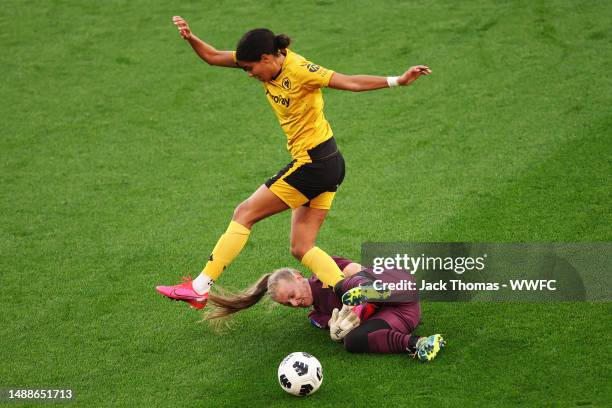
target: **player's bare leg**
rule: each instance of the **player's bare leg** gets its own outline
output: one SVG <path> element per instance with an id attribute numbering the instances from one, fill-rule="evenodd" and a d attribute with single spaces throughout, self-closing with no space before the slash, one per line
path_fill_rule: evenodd
<path id="1" fill-rule="evenodd" d="M 263 184 L 246 200 L 236 207 L 232 220 L 244 226 L 249 229 L 257 222 L 270 216 L 289 209 L 289 206 L 273 193 Z"/>
<path id="2" fill-rule="evenodd" d="M 201 309 L 205 306 L 208 296 L 208 292 L 213 283 L 238 255 L 248 240 L 252 226 L 259 221 L 289 208 L 284 202 L 269 190 L 266 186 L 262 185 L 246 200 L 236 207 L 232 220 L 226 232 L 221 236 L 212 252 L 202 273 L 193 281 L 187 278 L 181 284 L 170 286 L 158 286 L 156 290 L 168 298 L 187 302 L 194 308 Z"/>
<path id="3" fill-rule="evenodd" d="M 291 252 L 294 257 L 299 260 L 306 266 L 325 284 L 332 287 L 344 278 L 343 274 L 330 256 L 322 250 L 315 246 L 316 238 L 328 212 L 328 209 L 321 209 L 306 207 L 302 206 L 294 209 L 292 213 L 291 246 Z"/>
<path id="4" fill-rule="evenodd" d="M 308 251 L 314 247 L 318 233 L 326 217 L 328 210 L 324 209 L 319 209 L 301 206 L 292 210 L 291 231 L 291 253 L 296 259 L 301 260 Z"/>

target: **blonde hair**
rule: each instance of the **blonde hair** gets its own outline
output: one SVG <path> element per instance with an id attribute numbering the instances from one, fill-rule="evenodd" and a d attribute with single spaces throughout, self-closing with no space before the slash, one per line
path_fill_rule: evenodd
<path id="1" fill-rule="evenodd" d="M 233 293 L 226 291 L 221 288 L 216 288 L 217 294 L 209 293 L 208 302 L 212 306 L 203 318 L 206 320 L 210 320 L 227 318 L 235 313 L 248 308 L 256 304 L 268 293 L 272 299 L 275 299 L 277 289 L 281 281 L 288 281 L 295 279 L 295 275 L 300 273 L 296 270 L 288 267 L 284 267 L 264 275 L 246 290 L 237 293 Z"/>

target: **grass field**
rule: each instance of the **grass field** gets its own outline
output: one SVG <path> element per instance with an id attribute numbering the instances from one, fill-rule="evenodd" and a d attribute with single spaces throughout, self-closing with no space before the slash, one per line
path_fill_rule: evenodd
<path id="1" fill-rule="evenodd" d="M 258 83 L 239 70 L 212 68 L 199 61 L 171 24 L 173 14 L 185 16 L 196 34 L 221 49 L 232 49 L 244 31 L 261 25 L 292 36 L 294 50 L 327 67 L 348 74 L 398 75 L 413 64 L 429 64 L 434 74 L 411 87 L 357 94 L 326 90 L 326 113 L 347 162 L 347 176 L 317 242 L 330 253 L 357 258 L 363 241 L 568 242 L 612 241 L 612 162 L 612 3 L 608 1 L 428 1 L 420 2 L 362 1 L 247 2 L 83 1 L 6 1 L 0 10 L 2 85 L 0 108 L 0 288 L 0 387 L 73 387 L 78 406 L 360 406 L 381 407 L 423 405 L 438 407 L 479 406 L 609 406 L 612 399 L 611 303 L 425 303 L 419 333 L 443 332 L 449 346 L 432 364 L 422 365 L 401 356 L 351 355 L 309 325 L 304 312 L 261 304 L 237 317 L 235 330 L 219 334 L 199 322 L 199 314 L 182 304 L 166 302 L 153 290 L 156 284 L 171 284 L 188 271 L 196 276 L 231 216 L 234 207 L 289 160 L 283 135 Z M 223 287 L 242 288 L 269 270 L 285 265 L 299 267 L 288 251 L 289 213 L 258 223 L 245 250 L 222 278 Z M 325 377 L 321 391 L 300 401 L 281 391 L 276 380 L 277 363 L 292 351 L 309 351 L 322 361 Z"/>

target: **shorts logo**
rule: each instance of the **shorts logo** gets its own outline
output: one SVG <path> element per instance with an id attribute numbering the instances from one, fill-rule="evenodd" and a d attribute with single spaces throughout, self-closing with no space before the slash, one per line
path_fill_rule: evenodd
<path id="1" fill-rule="evenodd" d="M 266 95 L 267 95 L 277 104 L 284 105 L 282 106 L 289 107 L 290 102 L 290 99 L 284 97 L 280 95 L 275 95 L 271 94 L 267 88 L 266 90 Z"/>
<path id="2" fill-rule="evenodd" d="M 289 79 L 285 77 L 282 81 L 281 86 L 286 89 L 291 89 L 291 83 Z"/>

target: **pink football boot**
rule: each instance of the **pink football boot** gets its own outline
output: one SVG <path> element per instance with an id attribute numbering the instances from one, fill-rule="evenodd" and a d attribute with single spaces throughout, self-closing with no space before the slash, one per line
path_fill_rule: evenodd
<path id="1" fill-rule="evenodd" d="M 208 293 L 201 295 L 196 292 L 193 288 L 191 278 L 183 277 L 183 283 L 172 286 L 157 286 L 156 289 L 159 293 L 175 301 L 184 301 L 190 304 L 194 308 L 199 310 L 204 308 L 207 302 L 208 297 Z"/>

